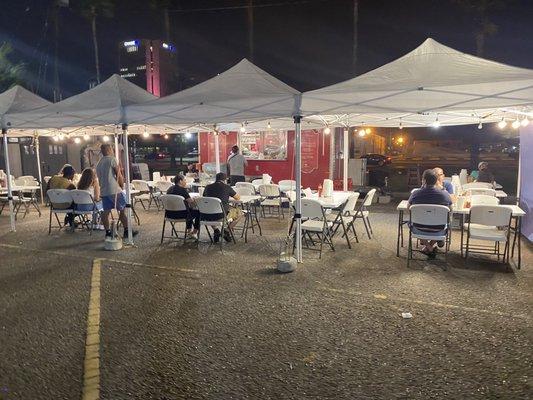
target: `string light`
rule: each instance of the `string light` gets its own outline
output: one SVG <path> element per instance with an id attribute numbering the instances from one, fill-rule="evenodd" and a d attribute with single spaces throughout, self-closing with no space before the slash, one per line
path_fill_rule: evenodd
<path id="1" fill-rule="evenodd" d="M 324 134 L 330 134 L 331 132 L 331 130 L 329 126 L 326 126 L 326 128 L 324 128 Z"/>
<path id="2" fill-rule="evenodd" d="M 168 139 L 169 137 L 168 133 L 167 135 L 166 133 L 164 136 L 164 139 Z"/>
<path id="3" fill-rule="evenodd" d="M 107 136 L 103 136 L 102 140 L 105 142 L 108 142 L 110 140 L 108 136 L 106 135 Z"/>
<path id="4" fill-rule="evenodd" d="M 480 131 L 483 127 L 482 122 L 483 121 L 479 120 L 478 128 Z"/>
<path id="5" fill-rule="evenodd" d="M 74 138 L 74 143 L 79 144 L 81 141 L 79 137 L 75 137 L 77 138 Z"/>
<path id="6" fill-rule="evenodd" d="M 435 128 L 439 128 L 441 124 L 440 123 L 439 118 L 438 120 L 438 115 L 437 115 L 435 120 L 432 125 Z"/>
<path id="7" fill-rule="evenodd" d="M 91 138 L 90 137 L 86 132 L 83 137 L 85 141 L 87 141 Z"/>
<path id="8" fill-rule="evenodd" d="M 187 139 L 191 139 L 192 138 L 192 134 L 190 132 L 186 132 L 185 134 L 185 138 Z"/>
<path id="9" fill-rule="evenodd" d="M 59 141 L 59 137 L 58 136 L 54 136 L 53 139 L 53 141 L 58 142 Z"/>
<path id="10" fill-rule="evenodd" d="M 148 138 L 150 135 L 147 130 L 146 128 L 146 126 L 142 135 L 144 138 Z"/>
<path id="11" fill-rule="evenodd" d="M 403 128 L 402 122 L 400 119 L 399 125 L 399 129 L 402 130 Z"/>
<path id="12" fill-rule="evenodd" d="M 240 131 L 241 133 L 245 133 L 246 131 L 244 124 L 245 123 L 241 124 Z"/>
<path id="13" fill-rule="evenodd" d="M 59 133 L 58 137 L 59 141 L 63 141 L 64 139 L 64 135 L 63 133 Z"/>
<path id="14" fill-rule="evenodd" d="M 371 133 L 371 129 L 370 128 L 366 128 L 365 131 L 366 134 L 370 134 Z"/>
<path id="15" fill-rule="evenodd" d="M 521 122 L 521 125 L 524 127 L 528 126 L 530 122 L 528 118 L 526 117 L 524 117 Z"/>
<path id="16" fill-rule="evenodd" d="M 364 128 L 362 128 L 358 131 L 358 135 L 361 137 L 364 137 L 366 134 L 366 132 Z"/>
<path id="17" fill-rule="evenodd" d="M 517 119 L 513 121 L 511 126 L 512 126 L 513 129 L 518 129 L 520 126 L 520 121 L 518 119 L 517 117 Z"/>
<path id="18" fill-rule="evenodd" d="M 504 129 L 507 125 L 507 123 L 504 119 L 503 117 L 499 123 L 498 122 L 498 126 L 500 129 Z"/>
<path id="19" fill-rule="evenodd" d="M 271 125 L 270 120 L 267 125 L 267 128 L 270 129 L 271 129 Z"/>

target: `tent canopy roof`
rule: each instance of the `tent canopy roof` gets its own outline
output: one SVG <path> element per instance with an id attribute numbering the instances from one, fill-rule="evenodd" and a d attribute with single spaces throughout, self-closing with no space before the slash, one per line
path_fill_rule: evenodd
<path id="1" fill-rule="evenodd" d="M 128 106 L 149 101 L 155 99 L 153 95 L 116 74 L 105 81 L 93 88 L 59 102 L 40 109 L 20 114 L 16 113 L 7 115 L 6 119 L 15 128 L 53 128 L 106 125 L 128 123 L 124 110 Z"/>
<path id="2" fill-rule="evenodd" d="M 475 123 L 477 119 L 493 110 L 508 107 L 523 107 L 533 105 L 533 70 L 515 67 L 487 60 L 460 52 L 437 42 L 430 38 L 417 48 L 396 60 L 355 78 L 303 94 L 301 112 L 305 115 L 317 114 L 324 115 L 348 114 L 346 118 L 353 118 L 364 122 L 366 114 L 374 114 L 377 119 L 396 119 L 416 114 L 420 123 L 424 123 L 423 115 L 429 115 L 431 120 L 435 120 L 436 114 L 453 112 L 468 113 L 473 117 L 467 122 L 456 119 L 454 123 Z"/>
<path id="3" fill-rule="evenodd" d="M 129 107 L 127 111 L 130 120 L 140 123 L 200 123 L 204 124 L 238 122 L 279 117 L 292 117 L 297 110 L 297 102 L 300 92 L 284 83 L 248 61 L 244 59 L 224 72 L 193 87 L 146 104 Z"/>
<path id="4" fill-rule="evenodd" d="M 6 128 L 9 126 L 4 123 L 4 115 L 11 113 L 20 113 L 50 105 L 50 102 L 38 96 L 24 88 L 18 85 L 13 87 L 0 94 L 0 115 L 2 118 L 2 128 Z"/>

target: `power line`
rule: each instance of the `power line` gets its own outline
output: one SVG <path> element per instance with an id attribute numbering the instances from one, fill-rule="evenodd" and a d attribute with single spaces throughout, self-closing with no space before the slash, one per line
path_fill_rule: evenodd
<path id="1" fill-rule="evenodd" d="M 288 6 L 299 5 L 309 3 L 321 3 L 329 0 L 297 0 L 290 2 L 282 2 L 262 4 L 255 4 L 251 6 L 246 5 L 234 6 L 219 7 L 207 8 L 185 9 L 169 9 L 168 12 L 171 13 L 188 13 L 210 11 L 220 11 L 241 9 L 256 8 L 276 7 L 281 6 Z"/>

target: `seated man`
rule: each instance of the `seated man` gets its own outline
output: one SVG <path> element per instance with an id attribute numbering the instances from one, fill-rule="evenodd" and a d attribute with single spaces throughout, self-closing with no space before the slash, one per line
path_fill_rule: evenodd
<path id="1" fill-rule="evenodd" d="M 478 170 L 479 170 L 477 178 L 475 181 L 478 182 L 490 183 L 494 186 L 495 181 L 494 176 L 490 170 L 487 162 L 480 162 L 478 165 Z"/>
<path id="2" fill-rule="evenodd" d="M 199 214 L 198 210 L 194 208 L 195 204 L 194 199 L 191 198 L 186 188 L 187 184 L 184 175 L 179 174 L 174 177 L 174 185 L 167 190 L 167 194 L 174 195 L 178 195 L 183 197 L 185 201 L 187 208 L 188 214 L 186 222 L 187 236 L 196 239 L 198 238 L 199 226 Z M 166 211 L 166 216 L 169 218 L 173 218 L 172 211 Z M 176 218 L 180 218 L 177 215 Z"/>
<path id="3" fill-rule="evenodd" d="M 436 186 L 443 190 L 447 191 L 453 202 L 455 197 L 454 191 L 454 188 L 451 182 L 444 179 L 445 175 L 442 168 L 438 167 L 434 167 L 433 170 L 437 176 L 437 182 Z"/>
<path id="4" fill-rule="evenodd" d="M 75 175 L 75 169 L 70 165 L 65 165 L 62 169 L 60 175 L 55 175 L 51 177 L 47 184 L 46 191 L 53 189 L 63 189 L 72 190 L 77 188 L 72 181 Z M 71 213 L 67 213 L 65 217 L 64 223 L 69 225 L 74 229 L 74 215 Z"/>
<path id="5" fill-rule="evenodd" d="M 452 200 L 448 192 L 437 187 L 438 178 L 434 170 L 429 169 L 424 171 L 422 179 L 423 179 L 423 186 L 412 193 L 408 201 L 409 206 L 416 204 L 432 204 L 443 205 L 448 207 L 452 204 Z M 435 258 L 437 248 L 435 247 L 436 241 L 429 241 L 421 240 L 421 244 L 424 245 L 422 252 L 428 255 L 429 258 Z M 443 229 L 445 227 L 429 227 L 417 225 L 418 229 L 431 231 Z M 444 246 L 444 242 L 439 242 L 438 244 L 439 248 Z"/>
<path id="6" fill-rule="evenodd" d="M 203 195 L 205 197 L 214 197 L 220 199 L 227 216 L 228 220 L 231 220 L 229 226 L 232 230 L 242 215 L 242 210 L 239 208 L 231 207 L 229 203 L 229 198 L 231 197 L 236 200 L 240 200 L 240 196 L 234 191 L 232 187 L 226 184 L 227 177 L 225 173 L 217 173 L 215 182 L 206 186 Z M 214 242 L 219 242 L 221 233 L 219 229 L 215 229 L 214 234 Z M 227 242 L 231 241 L 231 236 L 228 230 L 224 230 L 224 238 Z M 214 216 L 220 219 L 224 216 Z"/>

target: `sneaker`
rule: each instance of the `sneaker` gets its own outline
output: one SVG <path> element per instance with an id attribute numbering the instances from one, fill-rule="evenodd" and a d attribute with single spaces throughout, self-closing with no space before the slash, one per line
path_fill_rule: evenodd
<path id="1" fill-rule="evenodd" d="M 229 243 L 230 242 L 232 241 L 232 238 L 230 233 L 228 229 L 227 231 L 225 228 L 223 236 L 225 241 Z"/>
<path id="2" fill-rule="evenodd" d="M 198 233 L 188 233 L 187 236 L 188 239 L 197 241 L 198 239 Z"/>
<path id="3" fill-rule="evenodd" d="M 128 232 L 127 228 L 124 232 L 123 238 L 126 239 L 128 239 Z M 138 236 L 137 235 L 139 232 L 135 230 L 132 230 L 132 237 Z"/>
<path id="4" fill-rule="evenodd" d="M 216 243 L 218 243 L 220 240 L 221 233 L 219 229 L 215 229 L 214 231 L 213 240 Z"/>

